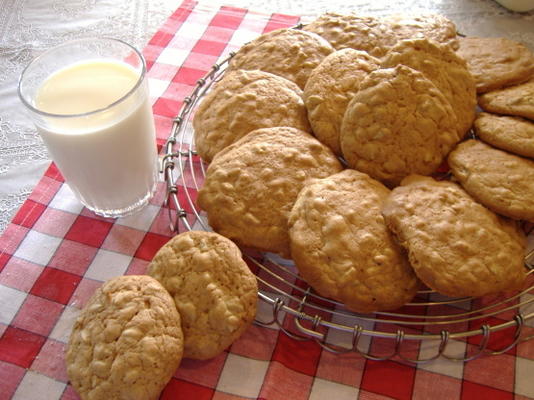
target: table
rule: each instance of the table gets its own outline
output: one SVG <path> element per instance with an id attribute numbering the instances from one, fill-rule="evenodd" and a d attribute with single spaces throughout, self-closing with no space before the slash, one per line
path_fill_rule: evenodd
<path id="1" fill-rule="evenodd" d="M 227 0 L 220 2 L 186 2 L 182 4 L 170 1 L 144 2 L 56 2 L 28 3 L 8 0 L 0 11 L 0 60 L 4 73 L 0 79 L 0 95 L 3 105 L 0 115 L 1 164 L 0 169 L 0 228 L 5 232 L 0 241 L 0 398 L 38 399 L 77 398 L 66 379 L 62 355 L 72 322 L 95 288 L 111 276 L 144 272 L 155 251 L 173 234 L 168 228 L 166 211 L 162 207 L 164 192 L 163 183 L 146 210 L 139 215 L 114 221 L 96 217 L 76 203 L 55 167 L 50 165 L 45 149 L 16 101 L 16 79 L 22 67 L 40 50 L 69 38 L 91 34 L 109 34 L 129 41 L 144 49 L 150 70 L 149 76 L 159 144 L 163 144 L 169 132 L 172 118 L 195 83 L 221 55 L 266 30 L 292 25 L 307 20 L 328 9 L 344 12 L 359 10 L 380 15 L 406 10 L 414 12 L 439 12 L 453 19 L 461 32 L 469 35 L 504 36 L 521 41 L 534 49 L 534 13 L 510 13 L 490 0 L 434 2 L 431 7 L 424 2 L 359 1 L 350 4 L 328 1 L 276 1 L 272 2 Z M 275 328 L 264 328 L 254 325 L 229 351 L 208 362 L 184 361 L 164 393 L 163 399 L 180 392 L 184 398 L 312 398 L 475 398 L 534 398 L 534 386 L 528 375 L 534 369 L 534 349 L 530 341 L 498 357 L 485 357 L 465 364 L 441 360 L 415 368 L 400 360 L 380 362 L 365 360 L 356 354 L 332 355 L 311 342 L 300 343 L 289 338 Z M 456 350 L 465 349 L 470 345 L 458 343 Z M 368 347 L 381 346 L 378 341 L 368 343 Z M 413 348 L 409 352 L 421 354 L 421 349 Z M 260 317 L 270 310 L 260 309 Z"/>

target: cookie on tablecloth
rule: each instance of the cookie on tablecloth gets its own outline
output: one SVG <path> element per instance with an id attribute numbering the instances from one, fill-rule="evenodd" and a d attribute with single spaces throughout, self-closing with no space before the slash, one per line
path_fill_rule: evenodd
<path id="1" fill-rule="evenodd" d="M 130 275 L 112 279 L 104 283 L 93 295 L 74 324 L 66 353 L 67 372 L 71 383 L 82 399 L 156 399 L 167 383 L 172 377 L 180 363 L 183 351 L 183 337 L 179 314 L 170 295 L 160 283 L 151 277 Z"/>
<path id="2" fill-rule="evenodd" d="M 466 60 L 470 71 L 475 79 L 478 93 L 483 93 L 523 82 L 529 79 L 534 73 L 534 53 L 522 44 L 506 38 L 460 37 L 460 47 L 457 53 Z"/>
<path id="3" fill-rule="evenodd" d="M 289 240 L 287 219 L 299 191 L 310 179 L 326 177 L 340 171 L 342 167 L 339 161 L 330 149 L 308 133 L 294 128 L 284 127 L 274 127 L 255 130 L 220 152 L 208 167 L 203 187 L 199 190 L 197 202 L 201 209 L 207 211 L 208 221 L 213 230 L 229 238 L 240 245 L 277 253 L 285 257 L 289 257 Z"/>
<path id="4" fill-rule="evenodd" d="M 423 38 L 399 41 L 384 57 L 381 62 L 381 68 L 390 68 L 402 64 L 423 73 L 441 91 L 452 106 L 457 119 L 459 136 L 464 137 L 471 127 L 474 119 L 477 101 L 475 83 L 474 79 L 467 68 L 466 62 L 461 58 L 448 46 Z"/>
<path id="5" fill-rule="evenodd" d="M 388 230 L 380 212 L 382 203 L 388 196 L 390 191 L 379 182 L 356 170 L 348 169 L 324 179 L 317 180 L 302 189 L 291 212 L 289 220 L 289 230 L 291 242 L 291 255 L 300 274 L 319 294 L 344 303 L 348 309 L 358 312 L 366 312 L 395 309 L 410 301 L 416 293 L 419 283 L 403 251 Z"/>
<path id="6" fill-rule="evenodd" d="M 237 70 L 229 73 L 206 95 L 195 113 L 193 121 L 196 149 L 204 161 L 210 162 L 218 152 L 251 131 L 260 128 L 278 126 L 289 126 L 307 131 L 311 131 L 303 98 L 302 90 L 293 82 L 276 75 L 257 70 L 253 71 Z"/>
<path id="7" fill-rule="evenodd" d="M 534 120 L 534 78 L 529 81 L 520 85 L 512 86 L 484 94 L 478 100 L 480 107 L 486 111 L 502 114 L 521 116 Z"/>
<path id="8" fill-rule="evenodd" d="M 478 203 L 457 184 L 447 181 L 437 181 L 428 177 L 413 175 L 404 180 L 401 186 L 394 189 L 384 204 L 382 211 L 387 225 L 397 237 L 400 243 L 408 252 L 409 260 L 417 275 L 426 285 L 442 294 L 455 297 L 472 296 L 482 296 L 520 288 L 527 277 L 523 261 L 526 243 L 525 235 L 514 221 L 499 216 Z"/>
<path id="9" fill-rule="evenodd" d="M 520 117 L 499 115 L 482 112 L 477 115 L 474 123 L 474 127 L 477 137 L 493 146 L 522 156 L 534 158 L 534 123 L 526 119 Z"/>
<path id="10" fill-rule="evenodd" d="M 527 220 L 534 223 L 534 161 L 492 147 L 480 141 L 472 139 L 461 143 L 449 154 L 448 161 L 451 171 L 468 193 L 478 201 L 493 211 L 510 218 Z"/>
<path id="11" fill-rule="evenodd" d="M 240 48 L 229 63 L 228 70 L 242 69 L 247 70 L 261 70 L 281 76 L 295 83 L 303 89 L 310 73 L 325 57 L 334 51 L 331 45 L 323 38 L 313 33 L 290 28 L 284 28 L 263 34 Z"/>
<path id="12" fill-rule="evenodd" d="M 257 298 L 257 283 L 255 275 L 251 272 L 243 259 L 239 248 L 230 240 L 216 233 L 203 231 L 189 231 L 173 237 L 155 255 L 148 268 L 148 274 L 158 280 L 168 291 L 173 298 L 182 319 L 182 327 L 184 335 L 184 357 L 203 360 L 215 357 L 235 341 L 248 327 L 255 317 Z"/>
<path id="13" fill-rule="evenodd" d="M 395 68 L 381 69 L 371 72 L 361 84 L 360 88 L 348 105 L 341 128 L 340 139 L 342 153 L 349 166 L 366 173 L 372 177 L 391 186 L 398 184 L 404 177 L 413 173 L 428 175 L 434 172 L 440 165 L 446 156 L 459 140 L 457 129 L 456 117 L 449 102 L 430 80 L 421 73 L 406 66 L 399 65 Z"/>
<path id="14" fill-rule="evenodd" d="M 326 57 L 317 68 L 313 70 L 304 89 L 305 104 L 308 111 L 308 117 L 316 137 L 334 151 L 337 155 L 341 154 L 339 139 L 340 128 L 347 105 L 359 88 L 360 82 L 372 71 L 378 68 L 379 60 L 363 51 L 347 48 L 335 52 Z"/>

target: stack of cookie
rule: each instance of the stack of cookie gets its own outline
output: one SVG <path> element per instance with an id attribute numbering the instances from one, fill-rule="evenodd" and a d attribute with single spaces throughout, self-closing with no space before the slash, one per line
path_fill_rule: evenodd
<path id="1" fill-rule="evenodd" d="M 175 373 L 183 357 L 203 360 L 217 356 L 236 340 L 251 324 L 256 313 L 257 291 L 257 280 L 244 261 L 238 247 L 228 239 L 213 232 L 193 231 L 175 236 L 159 250 L 150 264 L 148 275 L 122 276 L 106 281 L 93 295 L 74 324 L 68 345 L 66 357 L 67 371 L 71 384 L 82 399 L 157 399 L 165 386 Z"/>
<path id="2" fill-rule="evenodd" d="M 350 310 L 362 312 L 396 309 L 412 299 L 421 283 L 448 296 L 480 296 L 520 288 L 526 277 L 523 261 L 526 239 L 516 220 L 534 221 L 534 162 L 505 151 L 531 157 L 534 144 L 532 125 L 534 71 L 533 54 L 520 44 L 500 39 L 457 38 L 454 23 L 438 15 L 415 17 L 392 16 L 383 18 L 327 13 L 302 29 L 281 29 L 258 37 L 236 53 L 224 78 L 205 96 L 194 117 L 196 151 L 210 164 L 197 200 L 213 229 L 242 246 L 276 253 L 293 260 L 301 275 L 319 294 L 340 301 Z M 455 182 L 429 179 L 448 159 Z M 480 137 L 502 151 L 476 140 L 465 140 L 476 117 L 475 128 Z M 476 116 L 477 94 L 480 106 L 489 111 L 514 114 L 506 117 L 483 113 Z M 502 58 L 493 60 L 488 54 L 498 54 Z"/>
<path id="3" fill-rule="evenodd" d="M 459 53 L 466 59 L 469 69 L 475 78 L 478 96 L 478 104 L 485 111 L 478 114 L 474 123 L 474 130 L 478 140 L 469 140 L 459 145 L 448 157 L 452 173 L 470 195 L 490 209 L 502 215 L 518 220 L 534 221 L 534 181 L 534 163 L 531 159 L 534 155 L 534 54 L 522 44 L 503 38 L 473 38 L 461 38 Z"/>

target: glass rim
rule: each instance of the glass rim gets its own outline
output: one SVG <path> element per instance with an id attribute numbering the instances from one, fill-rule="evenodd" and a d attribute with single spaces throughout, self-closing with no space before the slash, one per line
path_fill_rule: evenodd
<path id="1" fill-rule="evenodd" d="M 83 38 L 71 40 L 48 49 L 30 61 L 20 74 L 17 86 L 18 97 L 29 110 L 42 116 L 56 118 L 71 118 L 84 117 L 100 113 L 108 110 L 123 102 L 133 94 L 140 86 L 146 75 L 146 62 L 141 52 L 135 47 L 123 40 L 109 37 L 90 37 L 86 38 Z M 27 70 L 52 52 L 58 49 L 77 43 L 98 40 L 103 40 L 101 39 L 117 42 L 127 46 L 136 54 L 141 61 L 141 72 L 134 86 L 126 93 L 117 100 L 104 107 L 94 110 L 82 113 L 70 114 L 61 114 L 51 113 L 38 109 L 26 99 L 22 93 L 21 86 Z"/>

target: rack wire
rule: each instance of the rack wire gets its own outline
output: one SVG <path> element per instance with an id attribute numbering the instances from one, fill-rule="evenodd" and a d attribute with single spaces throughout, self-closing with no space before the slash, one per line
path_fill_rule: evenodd
<path id="1" fill-rule="evenodd" d="M 419 291 L 414 300 L 395 312 L 378 312 L 371 314 L 360 314 L 349 311 L 340 303 L 320 296 L 300 278 L 293 264 L 270 253 L 244 252 L 244 257 L 258 278 L 260 307 L 267 312 L 258 313 L 256 323 L 265 326 L 276 326 L 291 338 L 301 341 L 313 341 L 326 350 L 338 354 L 354 352 L 367 359 L 377 361 L 395 358 L 414 364 L 426 363 L 441 357 L 455 361 L 466 362 L 484 355 L 495 355 L 505 353 L 520 343 L 533 339 L 534 303 L 534 249 L 525 256 L 525 265 L 528 270 L 527 283 L 522 291 L 501 296 L 486 297 L 481 299 L 444 297 L 430 290 Z M 213 65 L 209 73 L 199 80 L 190 96 L 186 97 L 179 113 L 174 120 L 161 163 L 161 171 L 165 177 L 167 192 L 166 206 L 168 210 L 171 229 L 176 232 L 195 229 L 210 230 L 205 217 L 195 204 L 196 194 L 202 185 L 206 170 L 206 166 L 195 152 L 191 122 L 194 110 L 201 99 L 222 76 L 234 52 L 222 61 Z M 381 345 L 373 347 L 371 339 Z M 459 342 L 466 342 L 464 346 L 455 346 Z M 453 351 L 459 348 L 458 354 Z"/>

